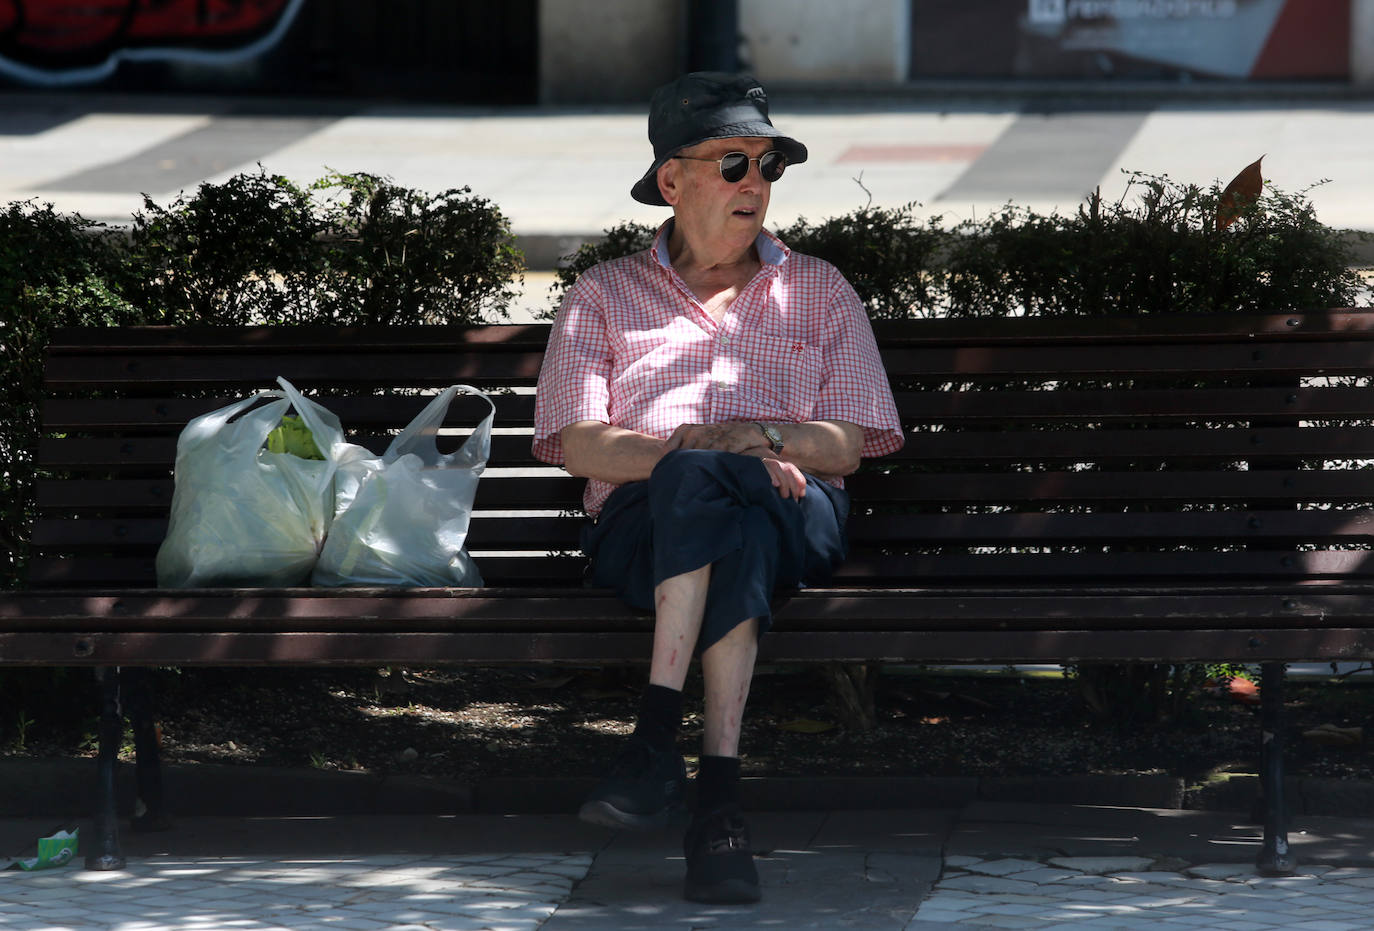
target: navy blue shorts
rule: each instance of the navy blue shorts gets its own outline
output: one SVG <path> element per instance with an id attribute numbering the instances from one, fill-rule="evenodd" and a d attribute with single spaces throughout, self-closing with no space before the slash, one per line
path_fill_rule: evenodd
<path id="1" fill-rule="evenodd" d="M 608 498 L 597 520 L 583 531 L 583 549 L 591 559 L 590 585 L 612 589 L 632 607 L 653 612 L 655 587 L 664 580 L 709 565 L 713 566 L 697 653 L 701 653 L 746 619 L 760 618 L 760 634 L 771 625 L 771 604 L 775 590 L 825 584 L 848 552 L 844 528 L 849 508 L 848 493 L 807 475 L 807 494 L 799 499 L 783 499 L 757 457 L 718 451 L 676 450 L 663 457 L 648 480 L 622 485 Z"/>

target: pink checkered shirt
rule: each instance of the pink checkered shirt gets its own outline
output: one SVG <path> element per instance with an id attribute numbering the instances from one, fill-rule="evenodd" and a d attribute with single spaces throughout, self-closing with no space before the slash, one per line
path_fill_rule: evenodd
<path id="1" fill-rule="evenodd" d="M 756 243 L 763 267 L 730 306 L 720 324 L 714 322 L 672 267 L 666 250 L 671 219 L 659 231 L 650 250 L 599 265 L 583 273 L 564 298 L 552 330 L 537 389 L 533 454 L 554 465 L 565 462 L 559 430 L 578 421 L 601 421 L 664 439 L 683 423 L 846 421 L 864 428 L 863 457 L 881 456 L 901 448 L 904 441 L 888 382 L 862 302 L 837 269 L 823 260 L 791 251 L 769 232 L 761 232 Z M 595 516 L 616 485 L 590 478 L 583 498 L 586 511 Z"/>

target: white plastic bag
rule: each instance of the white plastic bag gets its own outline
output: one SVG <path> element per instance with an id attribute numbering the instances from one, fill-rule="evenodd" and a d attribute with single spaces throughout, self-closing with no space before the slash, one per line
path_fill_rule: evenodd
<path id="1" fill-rule="evenodd" d="M 337 416 L 301 395 L 284 379 L 277 379 L 283 391 L 264 391 L 190 421 L 178 438 L 169 529 L 156 557 L 158 585 L 166 588 L 295 586 L 307 582 L 334 513 L 333 479 L 342 451 L 348 448 Z M 267 436 L 292 407 L 312 432 L 325 460 L 319 461 L 263 449 Z"/>
<path id="2" fill-rule="evenodd" d="M 453 385 L 441 393 L 395 438 L 381 458 L 344 458 L 336 479 L 336 515 L 312 576 L 313 583 L 320 586 L 379 585 L 472 587 L 483 585 L 479 571 L 464 548 L 477 485 L 490 453 L 494 405 L 484 393 L 467 385 Z M 455 454 L 439 454 L 435 439 L 454 397 L 460 393 L 483 397 L 492 409 Z"/>

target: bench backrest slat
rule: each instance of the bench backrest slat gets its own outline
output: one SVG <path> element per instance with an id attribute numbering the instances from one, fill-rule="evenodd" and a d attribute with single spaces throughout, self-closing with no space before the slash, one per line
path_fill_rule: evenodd
<path id="1" fill-rule="evenodd" d="M 1374 313 L 1343 310 L 1274 315 L 884 321 L 875 325 L 909 439 L 901 453 L 870 462 L 852 479 L 851 557 L 836 580 L 841 586 L 906 586 L 1001 580 L 1016 584 L 1106 580 L 1366 579 L 1373 575 L 1374 409 Z M 176 438 L 187 420 L 285 377 L 338 413 L 353 439 L 379 452 L 436 387 L 463 381 L 493 392 L 497 408 L 492 461 L 480 485 L 469 542 L 490 585 L 578 585 L 581 481 L 535 461 L 529 450 L 534 388 L 547 325 L 503 327 L 301 328 L 138 328 L 58 331 L 48 350 L 35 549 L 28 573 L 32 586 L 152 586 L 153 558 L 166 526 Z M 486 409 L 479 401 L 456 402 L 442 443 L 456 445 Z"/>

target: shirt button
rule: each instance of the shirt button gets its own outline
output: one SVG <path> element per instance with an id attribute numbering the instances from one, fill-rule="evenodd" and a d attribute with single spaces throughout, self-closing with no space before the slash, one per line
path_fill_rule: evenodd
<path id="1" fill-rule="evenodd" d="M 729 345 L 729 340 L 728 336 L 721 336 L 720 341 L 721 345 Z"/>

